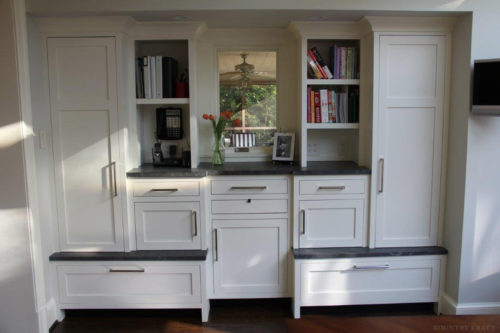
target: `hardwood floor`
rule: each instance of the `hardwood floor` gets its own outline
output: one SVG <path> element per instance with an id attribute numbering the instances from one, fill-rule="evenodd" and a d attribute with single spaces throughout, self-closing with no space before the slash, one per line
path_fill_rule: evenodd
<path id="1" fill-rule="evenodd" d="M 212 301 L 210 319 L 208 323 L 200 323 L 200 310 L 79 310 L 67 311 L 66 319 L 51 330 L 52 333 L 85 332 L 103 333 L 112 332 L 139 333 L 166 332 L 306 332 L 310 333 L 323 332 L 474 332 L 500 332 L 500 316 L 435 316 L 432 312 L 432 304 L 391 305 L 387 306 L 360 306 L 303 308 L 301 320 L 292 319 L 290 299 L 273 299 L 271 300 L 224 300 Z"/>

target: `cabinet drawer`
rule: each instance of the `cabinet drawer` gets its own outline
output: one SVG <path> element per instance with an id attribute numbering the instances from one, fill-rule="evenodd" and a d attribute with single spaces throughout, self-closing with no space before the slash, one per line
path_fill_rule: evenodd
<path id="1" fill-rule="evenodd" d="M 259 199 L 244 199 L 240 200 L 218 200 L 212 201 L 212 214 L 231 214 L 246 213 L 250 214 L 255 213 L 284 213 L 288 212 L 288 200 L 284 199 L 269 200 Z"/>
<path id="2" fill-rule="evenodd" d="M 166 197 L 189 196 L 200 196 L 200 181 L 159 181 L 157 182 L 138 182 L 132 184 L 133 192 L 134 197 Z"/>
<path id="3" fill-rule="evenodd" d="M 246 194 L 288 194 L 288 181 L 285 179 L 257 179 L 255 180 L 212 180 L 211 185 L 211 193 L 215 195 L 223 195 Z"/>
<path id="4" fill-rule="evenodd" d="M 372 260 L 368 259 L 353 260 L 344 262 L 324 262 L 302 263 L 300 268 L 301 280 L 301 305 L 305 306 L 320 305 L 341 305 L 387 303 L 424 302 L 437 302 L 439 297 L 439 291 L 440 259 L 435 259 L 417 260 L 419 259 L 397 260 L 378 258 Z"/>
<path id="5" fill-rule="evenodd" d="M 361 179 L 332 179 L 330 180 L 301 180 L 299 183 L 299 191 L 300 195 L 325 195 L 348 194 L 364 194 L 366 191 L 365 180 Z"/>
<path id="6" fill-rule="evenodd" d="M 86 306 L 94 308 L 124 307 L 136 304 L 174 303 L 178 304 L 201 303 L 201 278 L 200 265 L 152 265 L 144 263 L 124 263 L 94 264 L 86 265 L 57 265 L 59 300 L 63 308 L 76 308 Z"/>

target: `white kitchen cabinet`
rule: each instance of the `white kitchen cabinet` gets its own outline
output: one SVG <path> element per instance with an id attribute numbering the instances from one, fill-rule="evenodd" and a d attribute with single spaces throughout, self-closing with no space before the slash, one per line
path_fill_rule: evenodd
<path id="1" fill-rule="evenodd" d="M 212 220 L 213 225 L 214 284 L 216 298 L 229 298 L 233 297 L 250 298 L 281 296 L 287 291 L 287 226 L 288 220 L 284 218 L 271 218 L 267 219 L 244 219 Z"/>
<path id="2" fill-rule="evenodd" d="M 124 251 L 122 212 L 120 189 L 120 178 L 117 174 L 120 170 L 119 141 L 118 134 L 117 79 L 115 38 L 47 38 L 48 66 L 53 143 L 53 150 L 60 247 L 62 251 Z"/>
<path id="3" fill-rule="evenodd" d="M 363 246 L 365 212 L 364 211 L 364 200 L 360 199 L 344 200 L 329 200 L 299 201 L 300 218 L 299 237 L 299 245 L 301 248 L 359 246 Z"/>
<path id="4" fill-rule="evenodd" d="M 379 39 L 379 68 L 378 105 L 377 124 L 373 130 L 378 142 L 375 147 L 373 166 L 376 171 L 374 186 L 375 224 L 375 247 L 408 246 L 424 246 L 437 245 L 442 159 L 443 133 L 443 108 L 445 78 L 446 36 L 430 35 L 395 36 L 381 35 Z"/>
<path id="5" fill-rule="evenodd" d="M 141 202 L 135 204 L 135 219 L 137 243 L 137 250 L 180 249 L 201 249 L 200 202 L 163 202 L 159 203 Z"/>

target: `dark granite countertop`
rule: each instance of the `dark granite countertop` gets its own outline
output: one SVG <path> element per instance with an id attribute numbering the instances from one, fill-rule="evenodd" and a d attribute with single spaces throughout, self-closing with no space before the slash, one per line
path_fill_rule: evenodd
<path id="1" fill-rule="evenodd" d="M 49 258 L 50 261 L 205 261 L 207 256 L 208 250 L 140 250 L 142 251 L 120 252 L 57 252 L 52 254 Z"/>
<path id="2" fill-rule="evenodd" d="M 403 256 L 438 255 L 448 254 L 447 249 L 437 246 L 431 246 L 427 247 L 402 247 L 380 248 L 376 248 L 372 249 L 364 247 L 350 247 L 328 248 L 311 248 L 293 249 L 294 259 L 330 259 L 347 258 L 370 257 L 379 257 L 388 256 L 392 257 Z"/>
<path id="3" fill-rule="evenodd" d="M 194 169 L 182 168 L 155 167 L 150 164 L 145 164 L 126 173 L 128 178 L 175 178 L 180 177 L 201 178 L 207 176 L 230 175 L 328 175 L 359 175 L 370 174 L 371 170 L 365 167 L 360 166 L 351 161 L 333 161 L 331 162 L 309 162 L 307 167 L 303 168 L 297 165 L 281 164 L 274 164 L 270 162 L 242 162 L 226 163 L 225 165 L 215 167 L 210 163 L 201 163 L 198 168 Z"/>

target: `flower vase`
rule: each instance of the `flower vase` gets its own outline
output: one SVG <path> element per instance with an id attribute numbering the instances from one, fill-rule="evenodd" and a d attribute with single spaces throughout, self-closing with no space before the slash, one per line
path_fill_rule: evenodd
<path id="1" fill-rule="evenodd" d="M 215 166 L 219 165 L 223 165 L 225 161 L 225 150 L 224 146 L 222 142 L 222 136 L 219 136 L 215 135 L 215 140 L 213 150 L 212 160 L 212 164 Z"/>

